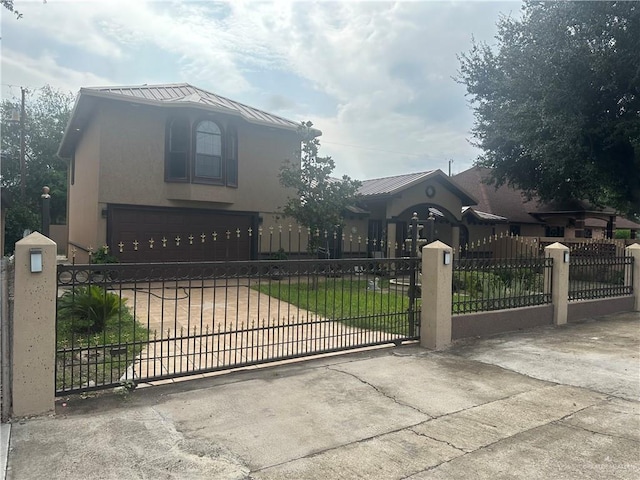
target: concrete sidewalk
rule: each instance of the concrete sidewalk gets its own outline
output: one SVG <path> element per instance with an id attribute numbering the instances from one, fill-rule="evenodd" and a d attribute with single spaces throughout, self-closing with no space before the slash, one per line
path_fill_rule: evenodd
<path id="1" fill-rule="evenodd" d="M 24 420 L 13 424 L 7 476 L 13 479 L 140 479 L 352 479 L 538 479 L 561 478 L 590 479 L 636 479 L 640 477 L 640 314 L 622 314 L 561 328 L 545 328 L 459 344 L 445 352 L 431 352 L 415 347 L 401 347 L 330 357 L 137 390 L 128 395 L 103 395 L 93 398 L 71 398 L 59 403 L 56 416 Z"/>

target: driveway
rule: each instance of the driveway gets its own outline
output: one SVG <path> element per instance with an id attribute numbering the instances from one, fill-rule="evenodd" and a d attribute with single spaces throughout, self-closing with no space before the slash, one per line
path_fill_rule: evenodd
<path id="1" fill-rule="evenodd" d="M 640 477 L 640 313 L 609 316 L 559 328 L 544 328 L 459 344 L 444 352 L 431 352 L 415 346 L 381 349 L 239 372 L 161 386 L 140 388 L 129 394 L 105 394 L 87 398 L 76 397 L 60 399 L 55 416 L 22 420 L 12 425 L 8 479 L 144 478 L 155 479 L 535 479 L 636 479 Z"/>

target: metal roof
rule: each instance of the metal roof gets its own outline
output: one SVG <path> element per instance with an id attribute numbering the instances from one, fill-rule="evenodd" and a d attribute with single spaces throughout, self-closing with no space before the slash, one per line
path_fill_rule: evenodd
<path id="1" fill-rule="evenodd" d="M 362 181 L 362 184 L 358 191 L 358 194 L 363 196 L 384 195 L 390 195 L 410 186 L 427 177 L 433 174 L 434 171 L 413 173 L 367 180 Z"/>
<path id="2" fill-rule="evenodd" d="M 427 171 L 380 178 L 366 180 L 362 181 L 362 185 L 358 190 L 358 194 L 362 197 L 383 197 L 397 194 L 403 190 L 420 183 L 428 179 L 432 179 L 439 183 L 459 197 L 464 205 L 474 205 L 478 202 L 466 190 L 455 183 L 446 174 L 437 168 L 436 170 Z"/>
<path id="3" fill-rule="evenodd" d="M 217 112 L 242 118 L 249 123 L 296 132 L 301 124 L 247 105 L 229 99 L 185 83 L 151 85 L 87 87 L 81 89 L 76 99 L 75 105 L 58 150 L 58 155 L 63 158 L 70 158 L 73 154 L 76 145 L 83 134 L 84 129 L 99 106 L 100 101 L 111 100 L 136 104 L 170 108 L 183 106 Z M 312 128 L 312 132 L 316 137 L 323 133 L 319 130 Z"/>
<path id="4" fill-rule="evenodd" d="M 221 96 L 186 83 L 173 84 L 144 85 L 136 86 L 119 86 L 89 87 L 81 89 L 80 95 L 85 94 L 96 96 L 102 96 L 114 98 L 123 97 L 130 101 L 162 105 L 177 104 L 184 104 L 197 105 L 228 113 L 240 115 L 249 122 L 269 125 L 287 129 L 296 130 L 301 124 Z"/>
<path id="5" fill-rule="evenodd" d="M 466 206 L 462 208 L 462 214 L 464 214 L 468 211 L 475 216 L 480 220 L 484 221 L 499 222 L 505 222 L 509 220 L 505 217 L 489 213 L 478 210 L 474 208 Z"/>

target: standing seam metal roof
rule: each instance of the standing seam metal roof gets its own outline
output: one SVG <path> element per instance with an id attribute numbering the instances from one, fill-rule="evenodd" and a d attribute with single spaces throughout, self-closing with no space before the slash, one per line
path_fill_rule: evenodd
<path id="1" fill-rule="evenodd" d="M 385 195 L 394 193 L 433 173 L 435 171 L 428 171 L 422 172 L 393 176 L 361 181 L 363 182 L 357 193 L 364 196 L 375 195 Z"/>
<path id="2" fill-rule="evenodd" d="M 274 126 L 295 130 L 299 127 L 299 123 L 284 118 L 244 104 L 229 99 L 188 84 L 171 84 L 104 87 L 93 87 L 83 88 L 82 91 L 88 93 L 93 92 L 137 98 L 162 104 L 183 102 L 199 104 L 229 111 L 240 115 L 248 121 L 255 123 L 270 124 Z"/>

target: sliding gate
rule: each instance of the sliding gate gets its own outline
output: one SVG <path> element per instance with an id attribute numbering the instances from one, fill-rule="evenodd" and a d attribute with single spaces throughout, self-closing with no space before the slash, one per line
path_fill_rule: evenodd
<path id="1" fill-rule="evenodd" d="M 62 265 L 58 269 L 56 392 L 62 394 L 198 374 L 294 358 L 384 344 L 397 344 L 419 338 L 419 300 L 415 283 L 419 258 L 387 259 L 358 258 L 354 259 L 312 259 L 185 263 Z"/>

